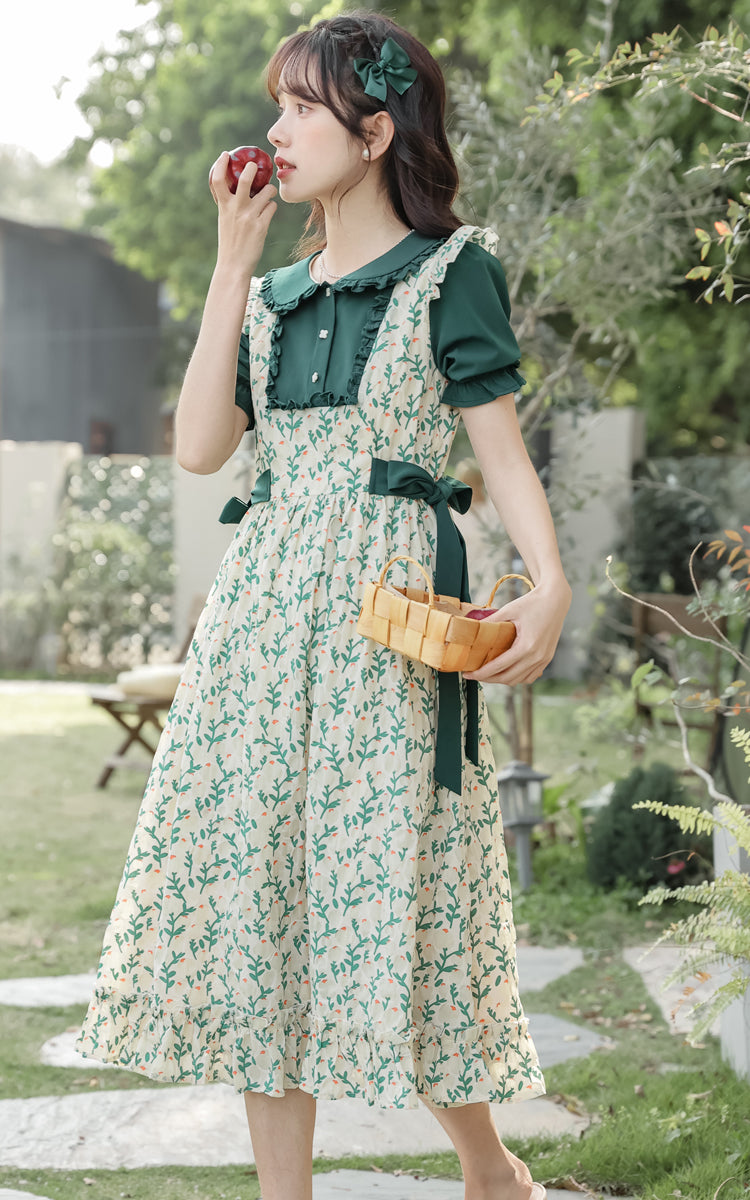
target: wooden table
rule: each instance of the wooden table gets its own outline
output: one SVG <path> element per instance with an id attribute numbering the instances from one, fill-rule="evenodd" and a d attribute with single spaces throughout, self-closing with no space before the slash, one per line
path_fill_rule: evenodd
<path id="1" fill-rule="evenodd" d="M 150 725 L 156 732 L 157 740 L 163 729 L 161 715 L 167 713 L 171 704 L 171 699 L 127 694 L 115 686 L 91 689 L 90 696 L 92 703 L 103 708 L 127 734 L 115 753 L 107 759 L 97 780 L 96 786 L 102 789 L 106 786 L 113 772 L 119 768 L 138 770 L 148 773 L 157 746 L 144 736 L 144 729 Z M 148 754 L 148 758 L 125 757 L 130 747 L 139 744 Z"/>

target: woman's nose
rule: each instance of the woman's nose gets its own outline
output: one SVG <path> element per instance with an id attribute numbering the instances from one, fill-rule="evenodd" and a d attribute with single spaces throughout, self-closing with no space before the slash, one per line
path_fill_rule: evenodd
<path id="1" fill-rule="evenodd" d="M 282 144 L 283 139 L 280 127 L 281 123 L 281 119 L 278 119 L 271 127 L 268 131 L 267 136 L 268 140 L 273 146 L 278 147 Z"/>

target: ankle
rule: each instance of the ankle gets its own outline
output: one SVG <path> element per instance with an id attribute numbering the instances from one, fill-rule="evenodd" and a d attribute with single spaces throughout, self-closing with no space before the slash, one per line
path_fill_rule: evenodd
<path id="1" fill-rule="evenodd" d="M 531 1200 L 532 1177 L 526 1166 L 519 1159 L 512 1163 L 506 1159 L 491 1171 L 483 1170 L 478 1173 L 464 1170 L 465 1200 Z"/>

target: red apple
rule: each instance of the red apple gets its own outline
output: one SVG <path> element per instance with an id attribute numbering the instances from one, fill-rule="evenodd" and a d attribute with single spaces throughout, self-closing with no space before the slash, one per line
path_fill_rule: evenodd
<path id="1" fill-rule="evenodd" d="M 465 616 L 472 619 L 483 620 L 499 610 L 492 608 L 487 608 L 485 609 L 473 609 L 466 613 Z"/>
<path id="2" fill-rule="evenodd" d="M 240 175 L 247 162 L 257 162 L 257 170 L 251 184 L 250 194 L 254 195 L 270 182 L 273 170 L 273 164 L 269 155 L 263 150 L 255 146 L 239 146 L 232 151 L 229 158 L 226 177 L 229 188 L 232 193 L 236 193 Z"/>

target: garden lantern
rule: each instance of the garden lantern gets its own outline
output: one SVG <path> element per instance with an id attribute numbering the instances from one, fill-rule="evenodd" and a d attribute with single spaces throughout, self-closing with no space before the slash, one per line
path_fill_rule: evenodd
<path id="1" fill-rule="evenodd" d="M 542 791 L 543 783 L 549 776 L 535 770 L 526 763 L 515 760 L 497 774 L 500 806 L 504 827 L 514 830 L 518 854 L 518 869 L 520 890 L 525 890 L 533 883 L 531 856 L 530 838 L 532 827 L 543 821 Z"/>

